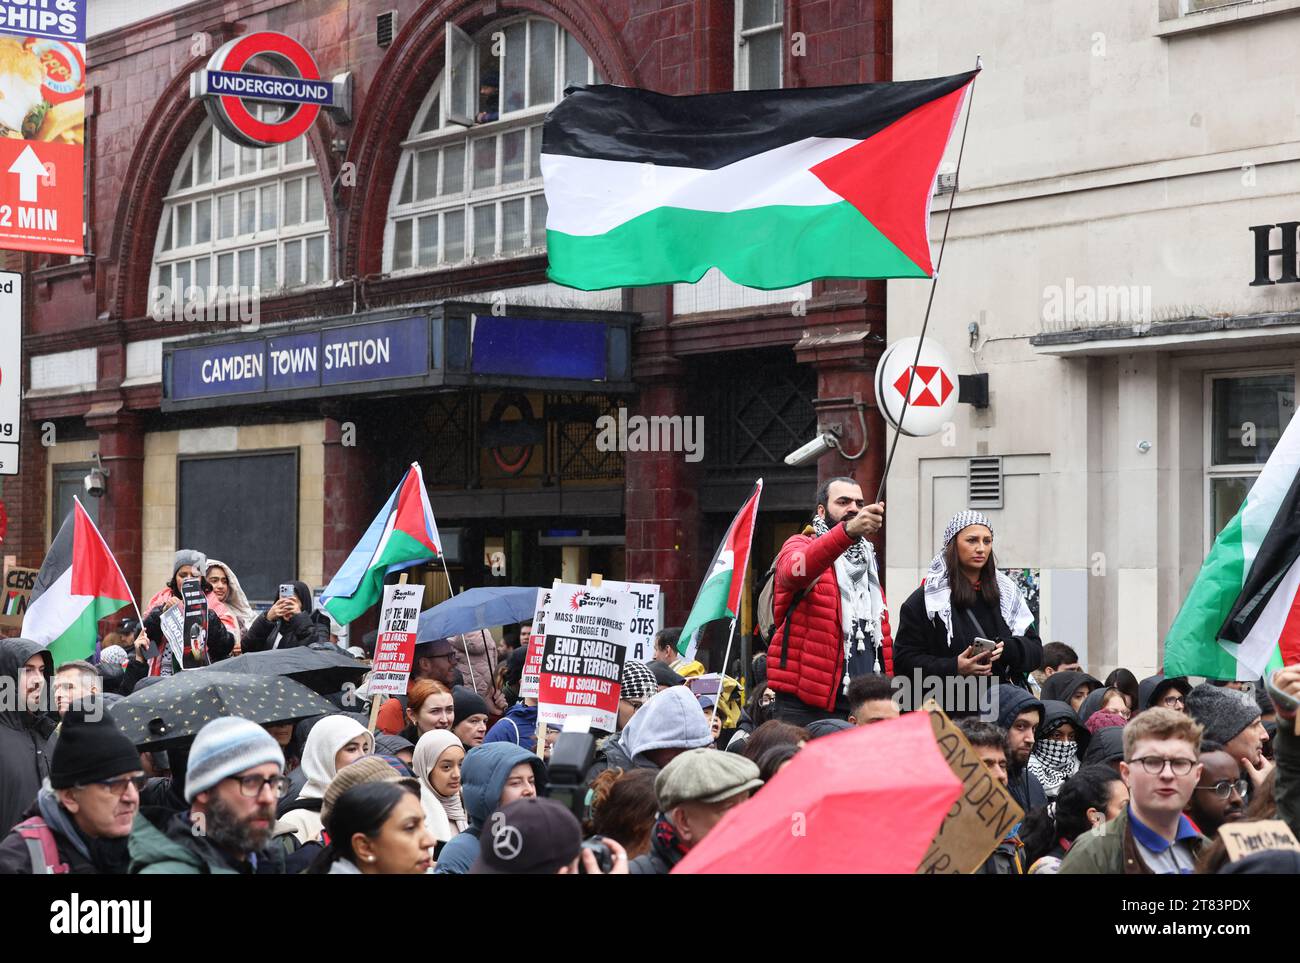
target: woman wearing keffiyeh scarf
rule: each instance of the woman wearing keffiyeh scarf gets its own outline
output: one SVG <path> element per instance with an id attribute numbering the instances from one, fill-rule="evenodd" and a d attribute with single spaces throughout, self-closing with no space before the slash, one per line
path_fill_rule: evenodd
<path id="1" fill-rule="evenodd" d="M 1028 770 L 1037 777 L 1049 799 L 1055 798 L 1064 782 L 1079 770 L 1081 757 L 1086 749 L 1090 735 L 1068 704 L 1047 699 L 1044 703 L 1044 720 L 1035 731 L 1035 742 L 1028 765 Z"/>
<path id="2" fill-rule="evenodd" d="M 1041 667 L 1043 647 L 1024 596 L 1010 578 L 998 570 L 993 551 L 993 530 L 989 519 L 978 511 L 963 511 L 953 517 L 945 530 L 941 549 L 932 560 L 924 580 L 902 606 L 894 650 L 895 673 L 909 676 L 918 671 L 923 677 L 992 676 L 992 680 L 1023 685 L 1027 673 Z M 977 637 L 998 643 L 992 652 L 977 653 L 973 646 Z M 976 708 L 972 706 L 952 706 L 955 710 Z"/>

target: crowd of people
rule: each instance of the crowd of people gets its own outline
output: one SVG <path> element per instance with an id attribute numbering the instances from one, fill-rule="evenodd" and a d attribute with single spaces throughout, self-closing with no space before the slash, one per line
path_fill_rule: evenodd
<path id="1" fill-rule="evenodd" d="M 187 745 L 134 746 L 114 721 L 113 703 L 183 670 L 161 636 L 161 615 L 181 600 L 180 581 L 199 577 L 208 600 L 207 662 L 217 663 L 238 653 L 334 644 L 330 623 L 301 581 L 261 613 L 255 613 L 230 566 L 189 550 L 177 552 L 168 584 L 150 599 L 141 624 L 103 641 L 97 662 L 53 663 L 49 651 L 23 638 L 0 640 L 0 694 L 13 694 L 0 713 L 0 872 L 240 874 L 668 873 L 732 811 L 773 781 L 807 744 L 923 709 L 914 682 L 927 678 L 978 757 L 1025 813 L 978 870 L 983 873 L 1175 873 L 1294 869 L 1279 852 L 1232 862 L 1217 832 L 1225 824 L 1280 818 L 1300 837 L 1300 750 L 1294 728 L 1300 665 L 1255 682 L 1146 677 L 1118 668 L 1101 681 L 1083 670 L 1077 652 L 1060 642 L 1042 644 L 1019 586 L 995 567 L 992 524 L 976 511 L 955 515 L 921 586 L 905 600 L 893 630 L 869 536 L 883 525 L 884 504 L 867 505 L 856 483 L 844 477 L 821 486 L 812 524 L 786 541 L 770 571 L 763 650 L 722 686 L 698 686 L 706 666 L 679 653 L 679 629 L 659 632 L 651 661 L 624 664 L 616 731 L 601 734 L 577 776 L 556 770 L 561 733 L 539 721 L 537 699 L 521 695 L 529 626 L 498 641 L 488 630 L 417 644 L 406 694 L 372 706 L 325 693 L 338 711 L 310 718 L 259 721 L 223 715 L 206 723 Z"/>

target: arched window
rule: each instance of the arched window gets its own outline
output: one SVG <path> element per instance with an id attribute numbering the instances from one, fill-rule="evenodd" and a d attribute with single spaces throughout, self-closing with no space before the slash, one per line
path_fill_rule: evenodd
<path id="1" fill-rule="evenodd" d="M 453 66 L 453 74 L 479 78 L 479 99 L 471 127 L 450 119 L 442 96 L 444 79 L 440 76 L 426 97 L 405 140 L 390 201 L 383 270 L 391 272 L 447 267 L 466 262 L 511 257 L 544 249 L 546 207 L 539 164 L 543 118 L 569 84 L 604 82 L 577 38 L 548 20 L 528 16 L 489 26 L 467 45 L 463 59 Z"/>
<path id="2" fill-rule="evenodd" d="M 256 289 L 262 297 L 278 290 L 324 283 L 331 279 L 328 225 L 322 185 L 303 136 L 285 145 L 262 149 L 240 147 L 224 137 L 205 121 L 179 164 L 164 202 L 155 251 L 151 288 L 179 291 L 184 298 L 192 287 L 208 293 L 213 287 Z"/>

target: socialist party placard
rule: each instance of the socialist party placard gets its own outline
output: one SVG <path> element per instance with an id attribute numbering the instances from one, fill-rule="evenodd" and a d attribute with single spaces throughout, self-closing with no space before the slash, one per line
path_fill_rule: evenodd
<path id="1" fill-rule="evenodd" d="M 85 49 L 87 0 L 0 0 L 0 249 L 83 255 L 83 156 L 85 137 Z"/>
<path id="2" fill-rule="evenodd" d="M 520 694 L 522 698 L 537 698 L 539 692 L 542 651 L 545 635 L 545 607 L 549 602 L 552 590 L 539 588 L 535 608 L 535 613 L 527 646 L 524 666 L 521 679 Z"/>
<path id="3" fill-rule="evenodd" d="M 368 693 L 372 696 L 380 694 L 402 696 L 406 694 L 412 665 L 420 610 L 424 589 L 423 584 L 390 584 L 383 587 L 380 622 L 377 633 L 371 676 L 368 685 Z"/>
<path id="4" fill-rule="evenodd" d="M 621 676 L 632 620 L 636 617 L 637 601 L 630 591 L 561 584 L 550 589 L 550 601 L 544 608 L 545 630 L 539 688 L 539 724 L 562 725 L 570 715 L 590 717 L 592 728 L 612 732 L 616 729 Z"/>

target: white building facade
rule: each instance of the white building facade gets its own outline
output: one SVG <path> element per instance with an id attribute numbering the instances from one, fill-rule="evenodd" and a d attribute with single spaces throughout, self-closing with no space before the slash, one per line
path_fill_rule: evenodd
<path id="1" fill-rule="evenodd" d="M 1095 676 L 1122 664 L 1141 676 L 1158 670 L 1168 629 L 1216 533 L 1233 516 L 1294 410 L 1300 355 L 1300 288 L 1295 267 L 1300 195 L 1300 0 L 1265 0 L 1216 6 L 1204 0 L 1009 0 L 995 5 L 917 0 L 894 5 L 893 71 L 896 81 L 958 73 L 983 56 L 984 70 L 975 83 L 969 132 L 928 334 L 944 345 L 962 373 L 987 373 L 991 404 L 981 410 L 963 403 L 946 432 L 899 443 L 888 485 L 887 593 L 895 610 L 919 583 L 952 512 L 983 507 L 993 523 L 999 567 L 1030 570 L 1038 584 L 1042 638 L 1072 644 Z M 919 333 L 931 282 L 890 281 L 888 296 L 889 341 Z M 930 232 L 937 253 L 951 197 L 936 195 Z M 956 162 L 960 125 L 948 154 Z"/>

